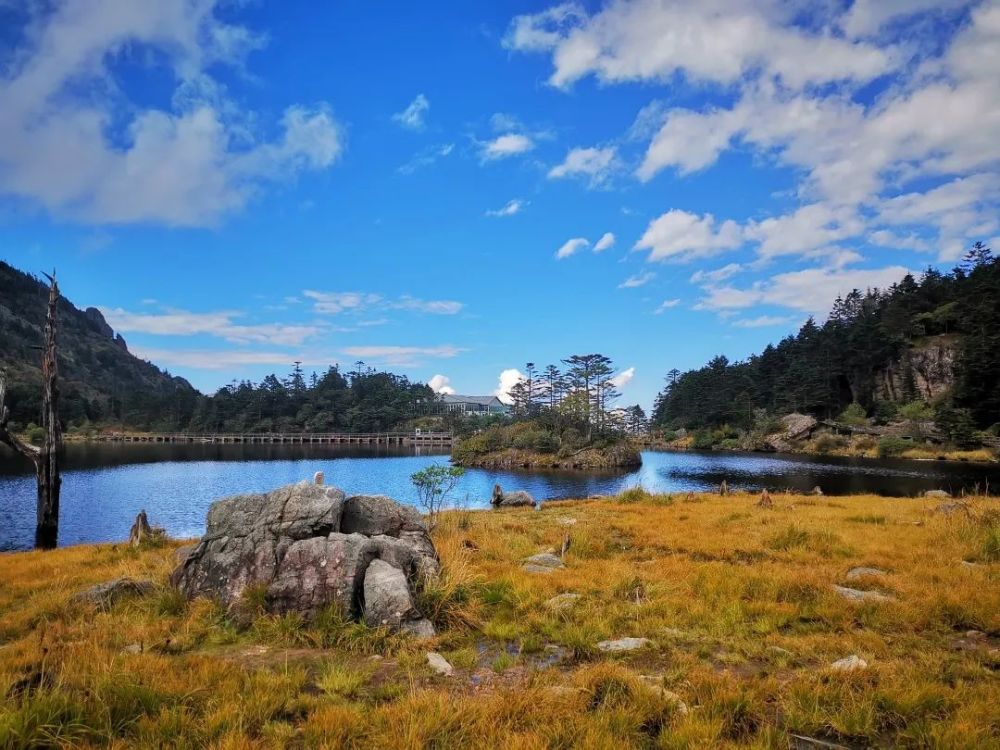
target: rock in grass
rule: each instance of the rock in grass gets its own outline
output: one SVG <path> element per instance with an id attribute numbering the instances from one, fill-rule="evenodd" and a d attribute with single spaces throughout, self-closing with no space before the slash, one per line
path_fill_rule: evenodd
<path id="1" fill-rule="evenodd" d="M 842 672 L 851 672 L 863 670 L 867 668 L 868 664 L 865 660 L 854 654 L 833 662 L 830 666 L 831 670 Z"/>
<path id="2" fill-rule="evenodd" d="M 434 671 L 443 676 L 450 677 L 454 675 L 454 668 L 442 655 L 436 652 L 428 652 L 426 656 L 428 664 Z"/>
<path id="3" fill-rule="evenodd" d="M 415 606 L 405 574 L 402 570 L 376 558 L 369 564 L 364 579 L 364 620 L 369 627 L 387 627 L 395 632 L 401 630 L 434 636 L 434 629 L 430 622 L 425 620 Z"/>
<path id="4" fill-rule="evenodd" d="M 537 504 L 535 500 L 527 491 L 504 492 L 498 483 L 494 487 L 491 499 L 491 505 L 496 508 L 509 507 L 533 507 Z"/>
<path id="5" fill-rule="evenodd" d="M 215 502 L 209 509 L 206 533 L 173 572 L 172 581 L 189 599 L 202 595 L 219 601 L 233 613 L 239 612 L 248 600 L 274 614 L 297 613 L 309 619 L 332 605 L 348 617 L 424 637 L 434 634 L 431 624 L 423 619 L 413 606 L 415 588 L 439 572 L 436 552 L 418 511 L 384 496 L 346 496 L 340 489 L 304 481 L 266 493 L 237 496 Z"/>
<path id="6" fill-rule="evenodd" d="M 846 746 L 821 739 L 797 734 L 789 734 L 789 745 L 792 750 L 848 750 L 850 749 Z"/>
<path id="7" fill-rule="evenodd" d="M 849 570 L 846 575 L 846 580 L 854 580 L 865 577 L 878 577 L 886 575 L 886 571 L 878 568 L 870 567 L 856 567 Z"/>
<path id="8" fill-rule="evenodd" d="M 924 492 L 924 497 L 929 498 L 950 498 L 951 494 L 946 491 L 938 489 L 933 490 L 929 490 Z"/>
<path id="9" fill-rule="evenodd" d="M 641 678 L 646 685 L 661 698 L 665 701 L 671 704 L 675 712 L 681 716 L 686 716 L 689 712 L 689 708 L 682 698 L 676 693 L 667 689 L 663 683 L 663 675 L 641 675 Z"/>
<path id="10" fill-rule="evenodd" d="M 894 601 L 894 597 L 880 592 L 862 590 L 836 585 L 832 585 L 833 590 L 846 599 L 853 601 L 864 602 L 885 602 Z"/>
<path id="11" fill-rule="evenodd" d="M 544 606 L 549 609 L 558 612 L 565 611 L 572 608 L 582 596 L 575 593 L 563 593 L 553 597 L 546 601 Z"/>
<path id="12" fill-rule="evenodd" d="M 603 652 L 608 653 L 627 652 L 641 649 L 652 642 L 647 638 L 626 637 L 621 639 L 600 641 L 596 645 L 597 649 Z"/>
<path id="13" fill-rule="evenodd" d="M 99 584 L 73 595 L 71 601 L 76 604 L 88 604 L 103 607 L 108 607 L 120 600 L 128 597 L 143 596 L 149 594 L 154 588 L 154 582 L 147 580 L 136 580 L 127 577 L 123 577 Z"/>
<path id="14" fill-rule="evenodd" d="M 550 573 L 555 570 L 566 567 L 560 558 L 550 553 L 539 553 L 523 560 L 522 569 L 527 572 L 538 573 Z"/>

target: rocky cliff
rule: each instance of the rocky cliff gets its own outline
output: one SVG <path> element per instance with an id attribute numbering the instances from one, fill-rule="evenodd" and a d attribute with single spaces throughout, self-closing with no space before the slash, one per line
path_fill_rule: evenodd
<path id="1" fill-rule="evenodd" d="M 902 355 L 878 375 L 876 396 L 881 399 L 899 402 L 914 398 L 931 401 L 949 391 L 954 384 L 954 367 L 961 337 L 953 334 L 941 334 L 916 340 Z"/>

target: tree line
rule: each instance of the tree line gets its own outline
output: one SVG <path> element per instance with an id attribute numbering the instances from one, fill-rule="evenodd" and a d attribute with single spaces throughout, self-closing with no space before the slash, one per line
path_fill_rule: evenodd
<path id="1" fill-rule="evenodd" d="M 902 405 L 923 402 L 935 409 L 942 424 L 970 425 L 984 430 L 1000 421 L 1000 261 L 983 243 L 977 243 L 949 274 L 930 267 L 918 278 L 908 275 L 888 289 L 855 290 L 836 300 L 828 319 L 820 325 L 810 317 L 797 332 L 743 361 L 732 362 L 720 354 L 700 369 L 683 372 L 671 370 L 655 403 L 652 421 L 657 428 L 711 428 L 727 425 L 750 430 L 762 414 L 806 413 L 821 418 L 835 418 L 853 404 L 869 417 L 891 420 Z M 935 336 L 943 346 L 955 352 L 953 372 L 939 373 L 951 385 L 946 395 L 935 399 L 918 388 L 916 375 L 903 353 Z M 897 378 L 887 376 L 895 367 Z"/>

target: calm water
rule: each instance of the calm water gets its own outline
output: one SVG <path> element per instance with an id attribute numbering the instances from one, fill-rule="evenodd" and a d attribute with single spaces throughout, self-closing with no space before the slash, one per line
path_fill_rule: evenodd
<path id="1" fill-rule="evenodd" d="M 206 510 L 214 499 L 237 493 L 265 490 L 311 477 L 315 471 L 325 471 L 327 483 L 341 487 L 350 494 L 369 493 L 386 494 L 409 503 L 415 499 L 409 475 L 433 463 L 447 463 L 448 456 L 386 449 L 347 449 L 332 446 L 146 445 L 69 445 L 64 464 L 60 545 L 125 539 L 136 514 L 144 508 L 154 524 L 165 526 L 171 536 L 192 537 L 202 534 Z M 794 455 L 676 452 L 644 452 L 641 470 L 622 473 L 566 472 L 495 472 L 470 469 L 460 482 L 456 495 L 475 507 L 486 506 L 494 482 L 508 489 L 526 489 L 539 499 L 609 494 L 638 484 L 652 491 L 675 492 L 707 490 L 726 480 L 732 488 L 809 490 L 819 484 L 827 494 L 867 493 L 910 496 L 926 490 L 1000 486 L 999 468 L 952 463 L 803 457 Z M 0 448 L 0 550 L 28 548 L 34 539 L 35 478 L 21 459 Z"/>

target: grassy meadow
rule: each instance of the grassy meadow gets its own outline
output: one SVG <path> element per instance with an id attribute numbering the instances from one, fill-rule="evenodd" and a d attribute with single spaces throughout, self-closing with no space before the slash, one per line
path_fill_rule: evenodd
<path id="1" fill-rule="evenodd" d="M 186 602 L 166 585 L 177 543 L 139 550 L 120 544 L 0 555 L 0 747 L 341 748 L 787 748 L 796 734 L 854 747 L 986 748 L 1000 744 L 1000 501 L 976 497 L 950 515 L 936 511 L 942 500 L 773 495 L 773 508 L 758 508 L 756 495 L 652 495 L 633 489 L 612 500 L 547 504 L 542 510 L 446 512 L 433 532 L 443 565 L 442 580 L 422 594 L 422 607 L 440 628 L 438 638 L 421 643 L 345 621 L 332 610 L 312 623 L 264 614 L 240 628 L 210 601 Z M 83 587 L 123 575 L 158 581 L 155 593 L 101 609 L 70 602 Z M 547 574 L 522 571 L 521 560 L 537 553 L 561 549 L 569 537 L 564 567 Z M 649 639 L 639 650 L 604 654 L 595 644 L 624 636 Z M 832 588 L 835 584 L 889 595 L 886 601 L 850 601 Z M 438 651 L 455 668 L 452 676 L 440 676 L 427 665 L 427 651 Z M 864 669 L 837 671 L 830 664 L 855 654 L 868 664 Z M 882 569 L 885 575 L 847 575 L 861 566 Z"/>

